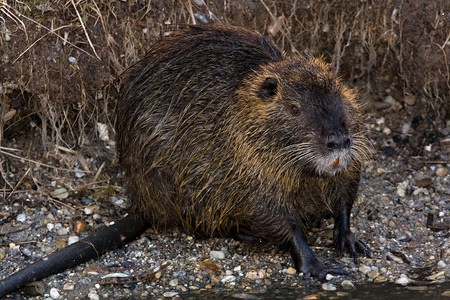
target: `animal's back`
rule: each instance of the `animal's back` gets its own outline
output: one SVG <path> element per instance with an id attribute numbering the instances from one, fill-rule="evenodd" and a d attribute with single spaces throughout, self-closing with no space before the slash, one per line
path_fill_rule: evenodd
<path id="1" fill-rule="evenodd" d="M 146 216 L 157 227 L 184 226 L 195 233 L 210 235 L 222 227 L 231 228 L 233 220 L 229 216 L 239 219 L 240 212 L 233 209 L 239 203 L 228 203 L 232 200 L 222 200 L 220 187 L 227 178 L 227 170 L 233 165 L 233 153 L 225 150 L 229 137 L 226 127 L 229 120 L 230 108 L 235 100 L 235 92 L 247 74 L 257 71 L 264 65 L 285 59 L 283 54 L 270 42 L 261 35 L 253 32 L 228 26 L 213 25 L 199 27 L 191 26 L 183 31 L 177 32 L 155 44 L 142 61 L 135 65 L 131 71 L 118 105 L 117 135 L 119 159 L 122 168 L 125 172 L 133 210 Z M 218 224 L 225 219 L 228 224 Z M 235 201 L 243 199 L 240 195 Z"/>

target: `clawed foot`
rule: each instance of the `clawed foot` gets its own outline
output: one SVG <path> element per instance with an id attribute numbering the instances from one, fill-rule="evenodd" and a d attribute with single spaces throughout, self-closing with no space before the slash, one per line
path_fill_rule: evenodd
<path id="1" fill-rule="evenodd" d="M 350 275 L 345 269 L 344 271 L 344 266 L 329 266 L 327 267 L 322 265 L 320 262 L 316 261 L 315 263 L 311 263 L 308 265 L 303 265 L 302 268 L 301 268 L 305 278 L 315 277 L 319 279 L 321 281 L 325 281 L 326 277 L 327 274 L 336 275 L 343 275 L 350 276 Z"/>
<path id="2" fill-rule="evenodd" d="M 366 257 L 371 258 L 371 251 L 369 247 L 363 242 L 356 238 L 353 234 L 349 232 L 345 233 L 335 231 L 334 240 L 334 246 L 339 250 L 340 256 L 343 256 L 345 250 L 347 249 L 349 253 L 354 260 L 354 263 L 357 264 L 357 252 L 364 254 Z"/>
<path id="3" fill-rule="evenodd" d="M 232 230 L 232 235 L 234 239 L 240 242 L 250 244 L 255 244 L 259 243 L 266 242 L 266 240 L 256 236 L 253 231 L 242 226 L 238 232 L 236 228 Z"/>

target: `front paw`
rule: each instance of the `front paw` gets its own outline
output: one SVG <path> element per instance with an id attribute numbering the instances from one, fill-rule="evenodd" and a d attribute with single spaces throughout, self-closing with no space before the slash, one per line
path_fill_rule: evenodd
<path id="1" fill-rule="evenodd" d="M 364 254 L 366 257 L 371 258 L 371 251 L 369 247 L 363 242 L 358 239 L 350 232 L 342 233 L 344 232 L 335 232 L 334 239 L 334 245 L 339 251 L 341 257 L 346 249 L 353 258 L 356 265 L 357 263 L 357 252 Z"/>
<path id="2" fill-rule="evenodd" d="M 336 275 L 343 275 L 350 276 L 350 275 L 345 269 L 344 271 L 344 266 L 323 266 L 320 262 L 316 260 L 316 261 L 308 263 L 303 265 L 301 269 L 303 273 L 305 278 L 315 277 L 319 279 L 321 282 L 325 281 L 326 277 L 327 274 Z"/>

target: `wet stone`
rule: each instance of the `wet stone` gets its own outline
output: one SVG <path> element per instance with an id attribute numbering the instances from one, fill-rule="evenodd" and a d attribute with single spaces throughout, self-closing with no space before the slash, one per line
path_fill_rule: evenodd
<path id="1" fill-rule="evenodd" d="M 286 270 L 286 274 L 289 275 L 293 275 L 297 273 L 295 272 L 297 272 L 295 268 L 291 267 L 290 267 Z"/>
<path id="2" fill-rule="evenodd" d="M 169 298 L 175 297 L 179 295 L 178 294 L 177 292 L 165 292 L 163 295 L 164 297 Z"/>
<path id="3" fill-rule="evenodd" d="M 92 292 L 89 292 L 88 297 L 90 300 L 99 300 L 100 298 L 98 294 L 94 291 L 90 291 Z"/>
<path id="4" fill-rule="evenodd" d="M 216 251 L 212 250 L 211 252 L 210 250 L 210 257 L 213 258 L 220 259 L 224 259 L 225 257 L 225 253 L 221 251 Z"/>
<path id="5" fill-rule="evenodd" d="M 263 270 L 259 270 L 257 271 L 249 271 L 247 274 L 247 276 L 248 278 L 253 280 L 258 279 L 262 279 L 266 277 L 266 272 Z"/>
<path id="6" fill-rule="evenodd" d="M 0 261 L 1 261 L 5 258 L 6 254 L 6 252 L 4 248 L 0 248 Z"/>
<path id="7" fill-rule="evenodd" d="M 76 170 L 74 173 L 75 178 L 79 179 L 85 176 L 85 172 L 84 172 L 80 170 Z"/>
<path id="8" fill-rule="evenodd" d="M 378 277 L 379 276 L 379 272 L 376 270 L 372 270 L 368 272 L 367 275 L 369 278 L 374 279 Z"/>
<path id="9" fill-rule="evenodd" d="M 442 269 L 446 268 L 447 265 L 446 264 L 444 261 L 440 260 L 439 262 L 438 260 L 437 267 Z"/>
<path id="10" fill-rule="evenodd" d="M 91 196 L 89 196 L 81 198 L 80 203 L 83 205 L 87 205 L 92 204 L 93 200 Z"/>
<path id="11" fill-rule="evenodd" d="M 341 286 L 346 289 L 350 289 L 355 287 L 353 283 L 351 281 L 347 280 L 344 280 L 341 282 Z"/>
<path id="12" fill-rule="evenodd" d="M 227 275 L 225 276 L 221 279 L 222 284 L 223 283 L 230 283 L 235 281 L 236 279 L 236 277 L 232 275 Z"/>
<path id="13" fill-rule="evenodd" d="M 334 284 L 328 283 L 323 283 L 321 286 L 323 290 L 328 291 L 334 291 L 336 290 L 336 286 L 332 285 Z"/>
<path id="14" fill-rule="evenodd" d="M 60 297 L 60 293 L 59 293 L 58 289 L 54 288 L 51 288 L 49 294 L 52 299 L 58 299 Z"/>
<path id="15" fill-rule="evenodd" d="M 63 290 L 74 290 L 75 286 L 73 283 L 66 283 L 65 285 L 64 283 Z"/>
<path id="16" fill-rule="evenodd" d="M 75 243 L 79 241 L 81 239 L 77 236 L 70 236 L 68 239 L 68 240 L 67 244 L 70 245 Z"/>
<path id="17" fill-rule="evenodd" d="M 22 213 L 20 214 L 18 214 L 16 218 L 16 219 L 18 222 L 22 222 L 22 223 L 26 221 L 26 214 Z"/>
<path id="18" fill-rule="evenodd" d="M 407 285 L 410 281 L 408 277 L 406 275 L 402 274 L 401 277 L 395 280 L 395 283 L 402 285 Z"/>
<path id="19" fill-rule="evenodd" d="M 443 177 L 447 175 L 448 175 L 449 171 L 447 168 L 443 167 L 439 167 L 436 171 L 436 176 Z"/>
<path id="20" fill-rule="evenodd" d="M 169 285 L 173 287 L 176 287 L 178 284 L 178 279 L 173 279 L 169 281 Z"/>
<path id="21" fill-rule="evenodd" d="M 370 267 L 365 265 L 361 265 L 358 269 L 358 271 L 366 275 L 367 273 L 371 271 L 371 268 Z"/>
<path id="22" fill-rule="evenodd" d="M 61 227 L 57 229 L 56 233 L 61 236 L 67 235 L 68 233 L 68 229 L 64 227 Z"/>
<path id="23" fill-rule="evenodd" d="M 65 199 L 69 197 L 69 193 L 66 188 L 62 187 L 61 187 L 54 190 L 53 195 L 55 197 L 59 199 Z"/>

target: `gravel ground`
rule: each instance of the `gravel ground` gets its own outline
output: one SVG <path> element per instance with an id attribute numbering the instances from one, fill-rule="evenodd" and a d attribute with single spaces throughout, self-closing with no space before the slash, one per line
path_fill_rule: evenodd
<path id="1" fill-rule="evenodd" d="M 394 112 L 383 118 L 384 111 L 370 113 L 366 122 L 374 145 L 374 159 L 365 163 L 360 190 L 360 196 L 353 210 L 352 228 L 358 237 L 369 245 L 373 252 L 372 259 L 360 257 L 358 267 L 348 257 L 338 258 L 331 245 L 332 223 L 329 219 L 311 232 L 309 243 L 323 264 L 346 264 L 352 276 L 329 277 L 326 283 L 306 279 L 293 268 L 289 255 L 270 245 L 245 245 L 230 239 L 197 240 L 185 232 L 155 233 L 150 230 L 135 242 L 87 263 L 43 280 L 47 290 L 36 299 L 88 299 L 151 298 L 177 297 L 194 299 L 231 297 L 249 299 L 273 298 L 277 295 L 285 299 L 288 292 L 309 299 L 345 297 L 360 286 L 369 283 L 394 283 L 423 295 L 437 283 L 450 282 L 450 251 L 449 226 L 450 222 L 449 127 L 439 129 L 439 136 L 411 113 L 402 113 L 399 119 Z M 89 235 L 104 224 L 108 224 L 125 213 L 127 199 L 121 186 L 119 173 L 114 162 L 113 148 L 96 145 L 83 149 L 82 155 L 61 148 L 42 157 L 37 133 L 30 133 L 3 146 L 22 150 L 16 151 L 2 147 L 3 157 L 8 165 L 7 178 L 15 193 L 2 193 L 0 237 L 0 279 L 5 277 L 71 242 Z M 450 297 L 449 285 L 438 293 L 442 299 Z M 76 172 L 49 167 L 43 163 L 53 166 L 67 166 Z M 27 295 L 21 293 L 13 295 L 16 300 Z M 29 156 L 40 164 L 22 159 Z M 18 159 L 4 153 L 11 153 L 23 158 Z"/>

